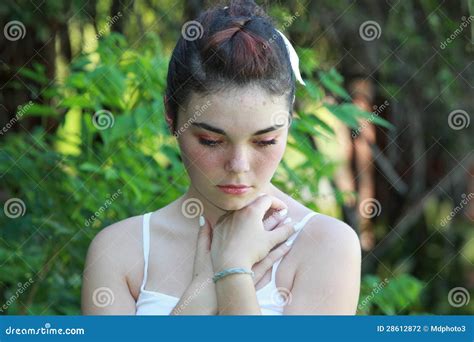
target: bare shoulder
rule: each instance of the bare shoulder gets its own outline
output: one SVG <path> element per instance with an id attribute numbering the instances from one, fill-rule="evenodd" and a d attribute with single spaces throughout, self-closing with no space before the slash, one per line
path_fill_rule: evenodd
<path id="1" fill-rule="evenodd" d="M 324 214 L 316 213 L 305 225 L 299 237 L 295 241 L 295 247 L 291 248 L 298 254 L 298 260 L 306 260 L 312 256 L 320 257 L 322 253 L 337 255 L 335 254 L 343 254 L 355 256 L 361 253 L 360 242 L 357 233 L 349 225 L 338 219 Z M 290 213 L 294 213 L 293 217 L 297 223 L 310 213 L 315 212 L 289 196 L 285 194 L 285 202 L 289 205 Z"/>
<path id="2" fill-rule="evenodd" d="M 95 236 L 90 244 L 87 254 L 83 275 L 82 298 L 82 310 L 84 314 L 134 314 L 135 294 L 128 281 L 129 274 L 139 272 L 138 261 L 143 259 L 142 255 L 141 228 L 142 216 L 135 216 L 118 222 L 104 228 Z"/>
<path id="3" fill-rule="evenodd" d="M 135 216 L 120 221 L 106 227 L 99 231 L 92 241 L 89 248 L 88 256 L 103 257 L 109 257 L 113 263 L 118 265 L 126 265 L 126 260 L 129 260 L 133 256 L 129 253 L 136 254 L 141 251 L 142 225 L 143 216 Z M 126 249 L 127 253 L 123 253 Z"/>
<path id="4" fill-rule="evenodd" d="M 299 238 L 295 241 L 294 252 L 297 256 L 297 265 L 292 289 L 293 303 L 285 309 L 285 314 L 323 314 L 354 315 L 356 311 L 360 289 L 361 257 L 361 249 L 359 239 L 355 231 L 345 223 L 335 218 L 321 214 L 312 217 L 306 224 L 300 234 Z"/>
<path id="5" fill-rule="evenodd" d="M 304 228 L 303 233 L 304 238 L 302 239 L 307 247 L 311 246 L 316 247 L 323 251 L 327 251 L 353 253 L 360 253 L 360 242 L 357 234 L 354 229 L 342 221 L 333 217 L 322 214 L 317 214 L 311 218 Z"/>

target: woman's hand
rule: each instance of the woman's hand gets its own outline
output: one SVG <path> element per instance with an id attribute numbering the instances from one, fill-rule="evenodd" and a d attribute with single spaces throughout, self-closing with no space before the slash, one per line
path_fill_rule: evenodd
<path id="1" fill-rule="evenodd" d="M 215 285 L 212 279 L 214 274 L 210 249 L 212 241 L 212 229 L 208 221 L 205 218 L 205 223 L 198 233 L 197 246 L 194 260 L 193 275 L 193 279 L 189 287 L 195 292 L 195 300 L 198 301 L 201 307 L 205 308 L 207 313 L 215 315 L 217 312 L 217 301 Z M 274 262 L 286 254 L 291 248 L 282 243 L 280 246 L 276 246 L 266 257 L 253 265 L 252 270 L 255 274 L 253 281 L 255 285 L 260 281 L 268 270 L 272 267 Z M 284 221 L 288 222 L 292 220 L 278 214 L 278 212 L 275 212 L 262 222 L 265 230 L 270 231 L 282 227 Z M 182 314 L 187 314 L 186 310 L 182 310 Z"/>
<path id="2" fill-rule="evenodd" d="M 282 210 L 287 208 L 285 203 L 273 196 L 268 195 L 264 195 L 259 197 L 253 202 L 244 208 L 234 211 L 222 216 L 218 221 L 212 231 L 211 256 L 213 267 L 213 271 L 217 272 L 230 267 L 244 267 L 249 269 L 255 264 L 263 260 L 274 247 L 284 241 L 295 232 L 293 227 L 286 224 L 281 226 L 277 229 L 270 230 L 266 230 L 262 221 L 267 211 L 271 209 Z"/>

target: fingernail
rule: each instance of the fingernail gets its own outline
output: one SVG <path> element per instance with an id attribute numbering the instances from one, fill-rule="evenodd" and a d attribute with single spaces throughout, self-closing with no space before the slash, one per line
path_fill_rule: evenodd
<path id="1" fill-rule="evenodd" d="M 293 220 L 289 217 L 287 218 L 283 221 L 283 224 L 286 224 L 292 221 Z"/>
<path id="2" fill-rule="evenodd" d="M 205 220 L 204 216 L 200 215 L 199 218 L 199 226 L 202 228 L 205 224 Z"/>
<path id="3" fill-rule="evenodd" d="M 280 210 L 278 213 L 280 217 L 285 217 L 283 216 L 287 215 L 288 211 L 287 209 L 283 209 L 284 210 Z"/>
<path id="4" fill-rule="evenodd" d="M 285 243 L 285 245 L 290 247 L 292 245 L 292 241 L 291 240 L 287 240 Z"/>
<path id="5" fill-rule="evenodd" d="M 259 197 L 267 194 L 265 193 L 261 193 L 256 197 Z"/>

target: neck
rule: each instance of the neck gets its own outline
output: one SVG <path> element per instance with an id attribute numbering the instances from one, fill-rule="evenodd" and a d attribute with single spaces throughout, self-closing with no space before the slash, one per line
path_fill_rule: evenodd
<path id="1" fill-rule="evenodd" d="M 182 197 L 179 205 L 182 206 L 185 201 L 189 200 L 187 207 L 191 209 L 190 204 L 192 200 L 190 199 L 197 199 L 195 202 L 199 204 L 194 207 L 199 209 L 198 210 L 202 209 L 201 213 L 205 216 L 212 226 L 214 226 L 220 217 L 228 212 L 233 210 L 226 210 L 218 206 L 210 201 L 191 185 L 186 193 Z M 282 197 L 282 192 L 272 184 L 270 182 L 266 187 L 261 190 L 261 192 L 280 198 Z M 198 222 L 199 217 L 196 215 L 196 222 Z M 201 205 L 202 203 L 202 208 L 197 208 Z M 191 210 L 188 212 L 191 213 Z"/>

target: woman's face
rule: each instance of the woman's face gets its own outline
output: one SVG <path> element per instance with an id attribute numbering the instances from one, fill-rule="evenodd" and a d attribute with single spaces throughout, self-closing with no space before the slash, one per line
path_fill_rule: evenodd
<path id="1" fill-rule="evenodd" d="M 193 187 L 210 202 L 224 210 L 237 210 L 244 207 L 269 186 L 272 177 L 285 152 L 289 123 L 289 117 L 287 96 L 272 96 L 259 87 L 246 87 L 221 92 L 205 96 L 197 93 L 192 93 L 187 107 L 179 112 L 176 134 L 182 154 L 182 158 L 190 178 Z M 240 193 L 220 187 L 224 185 L 244 185 L 249 186 Z"/>

